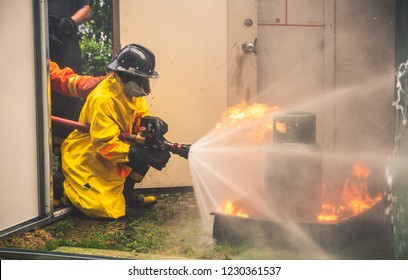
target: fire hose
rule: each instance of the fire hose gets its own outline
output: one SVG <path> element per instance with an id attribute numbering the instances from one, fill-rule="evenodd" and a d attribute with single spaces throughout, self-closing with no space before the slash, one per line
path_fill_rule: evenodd
<path id="1" fill-rule="evenodd" d="M 191 146 L 190 144 L 183 144 L 173 143 L 167 140 L 162 136 L 158 137 L 154 137 L 148 132 L 144 126 L 140 126 L 140 131 L 136 134 L 122 132 L 119 138 L 123 141 L 140 146 L 145 147 L 156 149 L 161 149 L 172 153 L 180 156 L 188 160 L 189 151 Z M 56 125 L 62 126 L 79 130 L 80 131 L 89 133 L 90 129 L 90 126 L 85 124 L 70 120 L 54 116 L 51 116 L 52 123 Z"/>

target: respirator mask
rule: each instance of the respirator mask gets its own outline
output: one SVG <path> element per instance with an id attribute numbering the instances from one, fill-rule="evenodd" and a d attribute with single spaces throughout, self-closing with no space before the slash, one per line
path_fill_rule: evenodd
<path id="1" fill-rule="evenodd" d="M 135 97 L 147 96 L 150 92 L 150 86 L 149 79 L 142 77 L 133 77 L 129 79 L 129 80 L 124 86 L 124 92 L 130 96 Z"/>

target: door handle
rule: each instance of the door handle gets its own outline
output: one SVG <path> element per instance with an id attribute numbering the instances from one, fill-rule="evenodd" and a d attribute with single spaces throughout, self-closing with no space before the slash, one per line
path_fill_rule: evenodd
<path id="1" fill-rule="evenodd" d="M 247 41 L 242 44 L 242 49 L 244 53 L 248 54 L 252 53 L 257 54 L 256 47 L 256 38 L 254 42 Z"/>

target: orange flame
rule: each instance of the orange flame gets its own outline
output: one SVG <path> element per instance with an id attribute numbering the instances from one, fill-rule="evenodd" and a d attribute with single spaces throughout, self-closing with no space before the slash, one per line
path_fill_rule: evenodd
<path id="1" fill-rule="evenodd" d="M 252 135 L 254 139 L 259 140 L 263 140 L 266 133 L 272 130 L 273 124 L 272 113 L 278 111 L 278 106 L 270 107 L 265 104 L 256 103 L 249 105 L 244 102 L 236 105 L 227 109 L 224 113 L 222 119 L 215 127 L 220 128 L 227 126 L 240 125 L 246 121 L 253 120 L 257 120 L 261 122 L 256 126 L 252 127 Z"/>
<path id="2" fill-rule="evenodd" d="M 342 198 L 342 204 L 337 206 L 333 205 L 328 202 L 327 196 L 323 197 L 322 211 L 317 218 L 318 221 L 326 223 L 333 223 L 353 217 L 372 207 L 380 201 L 385 194 L 379 194 L 373 197 L 371 197 L 368 191 L 368 178 L 372 171 L 363 163 L 359 162 L 354 165 L 353 170 L 353 177 L 346 179 L 343 189 Z"/>
<path id="3" fill-rule="evenodd" d="M 228 215 L 233 215 L 241 217 L 248 218 L 249 216 L 250 215 L 243 210 L 241 209 L 236 210 L 235 207 L 234 203 L 230 201 L 226 201 L 224 204 L 224 213 Z"/>

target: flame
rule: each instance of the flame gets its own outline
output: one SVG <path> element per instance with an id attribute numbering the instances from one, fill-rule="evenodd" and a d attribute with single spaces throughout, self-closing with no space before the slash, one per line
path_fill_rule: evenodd
<path id="1" fill-rule="evenodd" d="M 318 221 L 326 223 L 333 223 L 353 217 L 372 207 L 380 201 L 385 194 L 379 194 L 373 197 L 371 197 L 368 191 L 368 178 L 372 172 L 363 162 L 357 162 L 353 168 L 353 177 L 347 178 L 343 187 L 342 200 L 342 204 L 337 206 L 328 202 L 327 196 L 326 192 L 323 197 L 322 211 L 317 218 Z"/>
<path id="2" fill-rule="evenodd" d="M 224 213 L 228 215 L 233 215 L 241 217 L 248 218 L 249 216 L 250 215 L 243 210 L 241 209 L 236 210 L 235 207 L 234 203 L 230 201 L 226 201 L 224 204 Z"/>
<path id="3" fill-rule="evenodd" d="M 261 119 L 272 112 L 276 111 L 278 107 L 274 106 L 275 107 L 270 107 L 266 104 L 256 103 L 249 105 L 243 102 L 227 109 L 224 113 L 224 115 L 219 125 L 221 125 L 224 123 L 231 124 L 238 123 L 244 120 L 253 119 Z"/>
<path id="4" fill-rule="evenodd" d="M 258 103 L 248 104 L 245 101 L 227 109 L 220 120 L 216 125 L 216 129 L 235 128 L 240 128 L 239 133 L 239 137 L 241 140 L 251 138 L 250 140 L 255 140 L 256 142 L 260 142 L 266 139 L 266 134 L 273 130 L 273 113 L 279 110 L 277 106 L 271 107 L 265 104 Z M 249 218 L 249 214 L 246 210 L 240 209 L 232 201 L 225 201 L 222 207 L 225 214 L 248 218 Z"/>
<path id="5" fill-rule="evenodd" d="M 221 120 L 216 126 L 216 128 L 230 127 L 235 126 L 239 126 L 246 122 L 251 120 L 255 120 L 259 121 L 259 124 L 251 127 L 252 131 L 251 133 L 254 139 L 258 140 L 262 140 L 265 138 L 265 134 L 272 130 L 273 126 L 273 122 L 272 113 L 278 111 L 278 106 L 271 107 L 265 104 L 257 103 L 250 105 L 244 102 L 229 108 L 225 111 Z"/>

